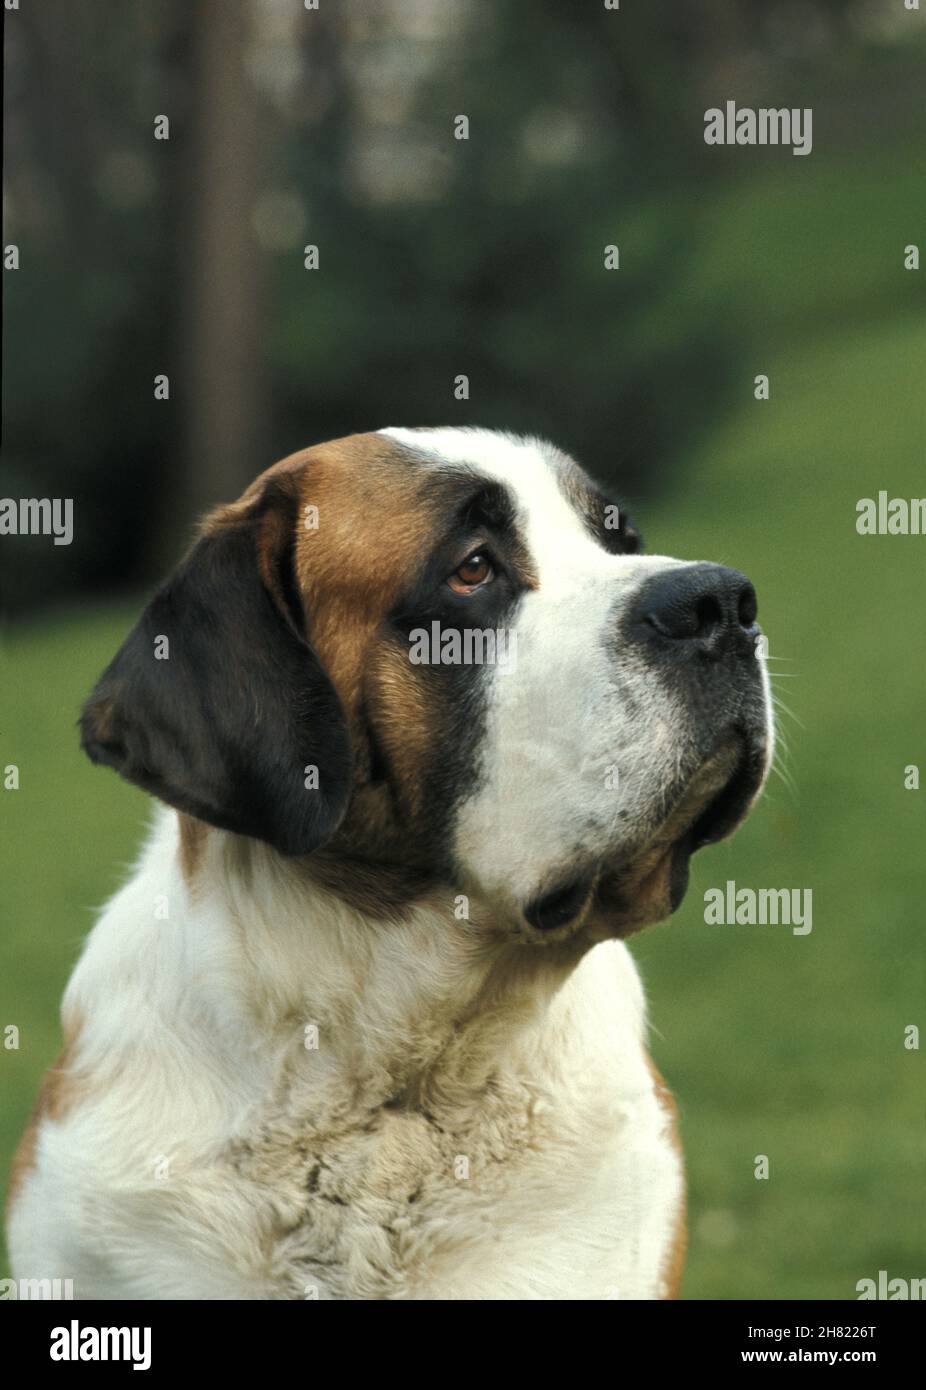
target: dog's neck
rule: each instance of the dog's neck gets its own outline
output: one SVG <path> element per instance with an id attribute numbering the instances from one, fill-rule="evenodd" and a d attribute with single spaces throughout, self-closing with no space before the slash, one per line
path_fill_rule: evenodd
<path id="1" fill-rule="evenodd" d="M 462 1106 L 481 1093 L 498 1068 L 515 1066 L 522 1047 L 526 1056 L 535 1051 L 557 994 L 586 949 L 575 941 L 545 948 L 517 943 L 485 917 L 485 904 L 472 903 L 469 919 L 456 916 L 453 888 L 427 894 L 404 911 L 379 920 L 316 884 L 306 863 L 285 859 L 261 843 L 211 831 L 209 853 L 200 870 L 201 892 L 222 898 L 222 918 L 237 924 L 237 946 L 246 962 L 244 1006 L 256 1027 L 285 1046 L 301 1034 L 308 1049 L 318 1048 L 338 1085 L 348 1081 L 355 1095 L 362 1091 L 369 1106 L 391 1103 L 426 1107 L 434 1091 Z"/>

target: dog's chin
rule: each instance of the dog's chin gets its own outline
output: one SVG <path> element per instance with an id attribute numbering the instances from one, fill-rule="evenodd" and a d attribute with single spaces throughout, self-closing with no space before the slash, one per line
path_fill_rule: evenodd
<path id="1" fill-rule="evenodd" d="M 707 758 L 671 801 L 671 810 L 643 845 L 618 854 L 569 879 L 525 909 L 524 916 L 536 939 L 562 938 L 582 931 L 589 942 L 626 936 L 670 916 L 680 906 L 688 886 L 690 859 L 696 850 L 730 836 L 745 817 L 762 784 L 765 771 L 765 745 L 738 737 L 726 741 Z"/>
<path id="2" fill-rule="evenodd" d="M 664 920 L 677 910 L 687 892 L 691 854 L 732 834 L 745 818 L 763 782 L 765 771 L 765 745 L 738 737 L 726 742 L 708 758 L 686 785 L 664 822 L 642 851 L 614 865 L 605 865 L 598 877 L 589 911 L 589 928 L 595 938 L 626 936 L 649 924 Z"/>
<path id="3" fill-rule="evenodd" d="M 689 880 L 690 859 L 693 849 L 690 836 L 686 834 L 670 845 L 655 848 L 639 860 L 618 870 L 604 870 L 597 881 L 586 924 L 590 936 L 595 940 L 628 936 L 646 926 L 664 920 L 677 910 L 685 895 Z"/>

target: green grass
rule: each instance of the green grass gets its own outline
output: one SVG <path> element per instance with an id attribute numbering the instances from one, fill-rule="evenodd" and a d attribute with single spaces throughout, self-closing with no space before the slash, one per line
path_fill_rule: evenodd
<path id="1" fill-rule="evenodd" d="M 898 496 L 923 495 L 925 327 L 904 320 L 875 334 L 811 344 L 771 363 L 772 399 L 756 403 L 744 379 L 743 403 L 687 471 L 682 490 L 646 518 L 652 548 L 691 558 L 715 558 L 747 570 L 757 586 L 780 696 L 800 721 L 781 717 L 793 790 L 773 776 L 763 803 L 737 837 L 695 859 L 689 896 L 673 921 L 637 938 L 634 951 L 647 981 L 654 1031 L 654 1054 L 679 1098 L 691 1185 L 691 1249 L 684 1291 L 691 1298 L 854 1298 L 856 1281 L 885 1267 L 892 1275 L 921 1276 L 924 1244 L 923 1203 L 922 1053 L 903 1049 L 904 1026 L 923 1023 L 923 845 L 926 769 L 923 695 L 926 671 L 926 537 L 858 537 L 854 502 L 883 488 Z M 703 891 L 733 878 L 739 886 L 813 889 L 813 931 L 803 938 L 774 926 L 707 926 L 703 920 Z M 921 769 L 924 791 L 903 790 L 903 768 L 913 762 Z M 770 1179 L 754 1178 L 754 1158 L 768 1155 Z"/>
<path id="2" fill-rule="evenodd" d="M 75 609 L 6 636 L 0 656 L 7 678 L 0 742 L 0 771 L 13 763 L 19 768 L 19 790 L 0 790 L 0 876 L 3 898 L 3 969 L 0 973 L 0 1029 L 18 1028 L 20 1047 L 0 1050 L 2 1108 L 0 1112 L 0 1185 L 6 1191 L 6 1171 L 44 1072 L 60 1048 L 59 1003 L 65 984 L 98 908 L 118 886 L 139 847 L 149 812 L 148 798 L 106 771 L 93 768 L 79 749 L 75 722 L 81 703 L 135 619 L 136 604 L 88 612 Z"/>
<path id="3" fill-rule="evenodd" d="M 908 167 L 900 161 L 879 174 L 880 199 L 867 180 L 823 182 L 787 202 L 776 178 L 712 214 L 711 248 L 692 296 L 737 321 L 744 348 L 740 400 L 674 482 L 671 495 L 640 518 L 651 550 L 737 565 L 756 582 L 781 697 L 801 722 L 782 716 L 792 788 L 773 777 L 762 805 L 735 839 L 696 858 L 688 898 L 672 922 L 643 933 L 633 944 L 650 996 L 654 1054 L 679 1100 L 690 1179 L 690 1252 L 684 1294 L 696 1298 L 851 1298 L 863 1276 L 923 1276 L 923 1053 L 903 1049 L 904 1027 L 924 1022 L 923 834 L 926 781 L 923 694 L 926 671 L 926 537 L 857 537 L 854 504 L 862 496 L 924 494 L 926 325 L 913 316 L 921 281 L 893 269 L 897 246 L 877 242 L 884 205 L 913 206 Z M 0 1024 L 19 1027 L 21 1048 L 1 1052 L 0 1174 L 5 1170 L 42 1073 L 57 1051 L 59 997 L 96 908 L 116 886 L 139 845 L 148 813 L 146 798 L 81 757 L 73 725 L 80 703 L 134 618 L 134 605 L 95 611 L 83 606 L 16 632 L 5 642 L 4 663 L 13 673 L 0 735 L 0 765 L 19 765 L 21 790 L 2 792 L 6 968 L 0 981 Z M 703 921 L 703 892 L 732 878 L 741 886 L 812 889 L 813 932 L 798 938 L 782 927 L 708 926 Z M 723 305 L 724 285 L 752 281 L 756 295 Z M 771 375 L 771 401 L 755 402 L 751 380 L 758 370 Z M 903 768 L 917 763 L 925 789 L 903 790 Z M 768 1155 L 770 1178 L 754 1179 L 755 1156 Z M 790 260 L 769 253 L 772 246 L 791 246 Z"/>

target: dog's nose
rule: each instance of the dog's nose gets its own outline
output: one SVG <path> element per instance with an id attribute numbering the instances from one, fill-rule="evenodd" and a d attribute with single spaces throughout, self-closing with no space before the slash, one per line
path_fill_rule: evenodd
<path id="1" fill-rule="evenodd" d="M 638 594 L 635 604 L 635 627 L 639 635 L 673 644 L 671 649 L 679 655 L 701 655 L 716 659 L 729 652 L 754 652 L 758 629 L 756 625 L 757 601 L 753 585 L 741 572 L 718 565 L 702 563 L 673 569 L 648 580 Z"/>

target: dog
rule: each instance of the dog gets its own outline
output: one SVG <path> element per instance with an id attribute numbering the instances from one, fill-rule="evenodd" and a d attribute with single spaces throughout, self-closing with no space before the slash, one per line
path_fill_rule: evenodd
<path id="1" fill-rule="evenodd" d="M 71 1279 L 77 1299 L 648 1299 L 677 1297 L 685 1247 L 685 1182 L 673 1100 L 647 1053 L 644 992 L 624 938 L 675 911 L 686 889 L 690 854 L 732 833 L 760 793 L 772 757 L 773 729 L 752 584 L 737 570 L 643 554 L 640 533 L 570 457 L 541 439 L 470 428 L 385 429 L 306 449 L 269 468 L 232 504 L 215 511 L 98 682 L 81 715 L 82 748 L 162 802 L 139 866 L 93 928 L 63 999 L 64 1052 L 48 1075 L 14 1165 L 7 1231 L 15 1276 Z M 422 648 L 432 634 L 516 634 L 515 660 L 491 662 L 491 644 Z"/>

